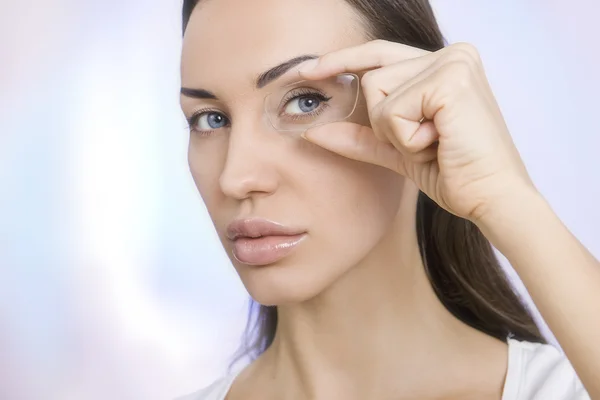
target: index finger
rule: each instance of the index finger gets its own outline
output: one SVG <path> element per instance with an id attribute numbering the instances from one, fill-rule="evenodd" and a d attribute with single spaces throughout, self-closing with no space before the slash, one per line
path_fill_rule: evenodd
<path id="1" fill-rule="evenodd" d="M 342 73 L 352 73 L 375 69 L 409 59 L 417 58 L 432 53 L 429 51 L 399 43 L 382 40 L 374 40 L 369 42 L 335 51 L 325 54 L 317 59 L 308 61 L 299 67 L 299 73 L 302 78 L 311 80 L 324 78 Z"/>

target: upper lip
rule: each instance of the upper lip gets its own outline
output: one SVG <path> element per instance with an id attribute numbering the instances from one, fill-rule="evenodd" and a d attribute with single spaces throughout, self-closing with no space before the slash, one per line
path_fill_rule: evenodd
<path id="1" fill-rule="evenodd" d="M 256 238 L 266 236 L 289 236 L 298 235 L 306 232 L 305 230 L 287 226 L 268 220 L 261 218 L 246 218 L 244 219 L 238 219 L 229 224 L 227 228 L 227 237 L 231 240 L 235 240 L 241 237 Z"/>

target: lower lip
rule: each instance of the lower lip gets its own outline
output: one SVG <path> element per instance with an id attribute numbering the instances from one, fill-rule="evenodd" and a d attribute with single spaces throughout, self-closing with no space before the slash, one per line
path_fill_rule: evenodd
<path id="1" fill-rule="evenodd" d="M 305 233 L 292 236 L 268 236 L 257 238 L 250 238 L 246 237 L 235 239 L 234 244 L 233 255 L 239 262 L 249 265 L 266 265 L 274 263 L 282 259 L 291 253 L 302 240 L 306 237 Z"/>

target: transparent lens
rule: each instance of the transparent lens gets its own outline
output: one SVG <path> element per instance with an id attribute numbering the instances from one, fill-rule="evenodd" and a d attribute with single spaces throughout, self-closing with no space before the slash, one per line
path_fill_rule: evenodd
<path id="1" fill-rule="evenodd" d="M 294 83 L 280 88 L 269 94 L 265 99 L 265 111 L 269 121 L 274 128 L 281 131 L 304 131 L 315 126 L 344 120 L 352 114 L 356 106 L 359 92 L 359 78 L 353 74 L 341 74 L 330 78 L 315 81 L 307 80 Z"/>

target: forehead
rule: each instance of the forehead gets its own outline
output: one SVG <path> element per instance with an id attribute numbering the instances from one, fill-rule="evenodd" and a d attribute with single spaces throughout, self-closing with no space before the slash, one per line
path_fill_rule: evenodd
<path id="1" fill-rule="evenodd" d="M 322 54 L 366 41 L 364 31 L 354 10 L 343 0 L 200 0 L 190 19 L 184 38 L 181 63 L 182 85 L 190 87 L 213 88 L 217 85 L 230 85 L 237 87 L 250 85 L 258 74 L 284 61 L 303 54 Z"/>

